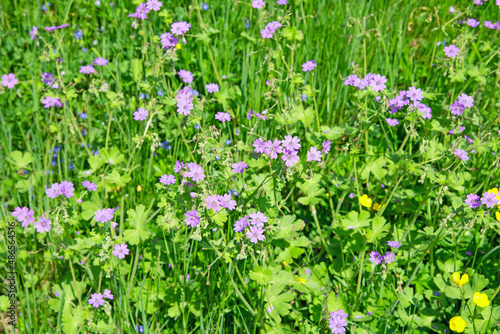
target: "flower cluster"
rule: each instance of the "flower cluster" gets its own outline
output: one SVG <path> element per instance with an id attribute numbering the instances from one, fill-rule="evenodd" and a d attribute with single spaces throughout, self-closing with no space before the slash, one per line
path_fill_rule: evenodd
<path id="1" fill-rule="evenodd" d="M 236 201 L 232 199 L 232 197 L 231 193 L 227 193 L 229 194 L 224 194 L 223 196 L 215 194 L 216 195 L 210 196 L 206 196 L 204 199 L 204 204 L 207 209 L 211 209 L 215 212 L 216 212 L 220 211 L 223 207 L 229 210 L 234 210 L 236 207 Z"/>
<path id="2" fill-rule="evenodd" d="M 365 77 L 361 79 L 356 75 L 349 75 L 344 81 L 344 85 L 357 87 L 358 89 L 363 90 L 368 87 L 372 87 L 372 90 L 376 92 L 385 90 L 386 86 L 385 84 L 387 81 L 386 77 L 378 74 L 374 74 L 368 73 Z"/>
<path id="3" fill-rule="evenodd" d="M 334 334 L 345 333 L 347 324 L 346 317 L 347 319 L 348 315 L 347 313 L 345 313 L 343 309 L 338 309 L 340 310 L 335 311 L 330 314 L 330 318 L 328 319 L 329 325 L 330 330 L 331 328 L 331 333 Z"/>
<path id="4" fill-rule="evenodd" d="M 41 102 L 44 104 L 44 108 L 56 107 L 60 108 L 63 107 L 63 103 L 62 103 L 60 98 L 53 97 L 51 96 L 46 96 L 48 97 L 44 97 Z"/>
<path id="5" fill-rule="evenodd" d="M 467 108 L 472 108 L 474 104 L 473 105 L 474 99 L 470 96 L 464 93 L 462 93 L 458 98 L 458 99 L 453 102 L 450 106 L 449 109 L 451 110 L 451 114 L 456 116 L 461 115 L 462 115 L 464 110 Z"/>
<path id="6" fill-rule="evenodd" d="M 177 105 L 177 112 L 182 115 L 188 116 L 193 109 L 194 107 L 193 102 L 194 98 L 191 91 L 190 87 L 186 86 L 178 92 L 176 97 Z"/>
<path id="7" fill-rule="evenodd" d="M 22 227 L 27 227 L 29 224 L 34 223 L 35 220 L 34 215 L 34 211 L 26 207 L 16 207 L 12 214 L 21 224 L 22 222 Z"/>
<path id="8" fill-rule="evenodd" d="M 54 198 L 60 195 L 64 195 L 65 197 L 70 198 L 74 196 L 74 186 L 72 182 L 64 181 L 63 180 L 60 184 L 56 183 L 53 183 L 50 188 L 47 188 L 45 192 L 48 197 L 50 198 Z"/>
<path id="9" fill-rule="evenodd" d="M 105 289 L 104 292 L 104 294 L 99 293 L 95 293 L 91 295 L 91 298 L 87 302 L 95 308 L 97 308 L 105 303 L 104 298 L 111 299 L 113 299 L 113 295 L 112 295 L 110 290 L 109 289 Z"/>
<path id="10" fill-rule="evenodd" d="M 262 38 L 267 39 L 273 38 L 273 34 L 275 33 L 278 28 L 282 27 L 282 24 L 277 21 L 272 21 L 266 25 L 264 29 L 262 29 L 260 33 L 261 33 Z"/>
<path id="11" fill-rule="evenodd" d="M 500 205 L 500 193 L 498 188 L 493 188 L 483 193 L 481 198 L 476 194 L 468 194 L 466 199 L 465 204 L 469 205 L 471 209 L 478 208 L 485 204 L 487 208 L 493 208 L 497 205 Z"/>

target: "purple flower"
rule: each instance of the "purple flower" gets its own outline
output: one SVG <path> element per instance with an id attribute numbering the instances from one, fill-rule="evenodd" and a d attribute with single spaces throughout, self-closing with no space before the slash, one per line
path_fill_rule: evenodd
<path id="1" fill-rule="evenodd" d="M 253 0 L 252 3 L 252 7 L 256 9 L 259 9 L 266 5 L 265 4 L 264 0 Z"/>
<path id="2" fill-rule="evenodd" d="M 95 308 L 97 308 L 102 305 L 103 305 L 105 301 L 104 302 L 103 295 L 100 293 L 95 293 L 91 295 L 91 298 L 87 302 Z"/>
<path id="3" fill-rule="evenodd" d="M 185 83 L 192 83 L 193 81 L 193 77 L 192 73 L 186 70 L 181 70 L 177 72 L 177 73 Z"/>
<path id="4" fill-rule="evenodd" d="M 21 207 L 16 207 L 12 214 L 18 221 L 22 223 L 22 227 L 26 228 L 29 224 L 34 223 L 35 219 L 33 216 L 34 216 L 34 211 L 26 207 L 20 208 Z"/>
<path id="5" fill-rule="evenodd" d="M 410 87 L 408 90 L 407 95 L 410 100 L 414 101 L 418 101 L 422 100 L 424 96 L 423 97 L 422 91 L 420 88 Z"/>
<path id="6" fill-rule="evenodd" d="M 345 310 L 342 309 L 335 311 L 330 314 L 330 318 L 328 319 L 329 323 L 329 327 L 332 331 L 332 334 L 336 334 L 345 333 L 346 331 L 345 327 L 347 326 L 347 321 L 345 320 L 348 316 L 349 315 L 343 311 Z"/>
<path id="7" fill-rule="evenodd" d="M 454 153 L 457 157 L 463 161 L 468 161 L 469 159 L 469 158 L 465 150 L 457 148 L 456 148 L 454 152 Z"/>
<path id="8" fill-rule="evenodd" d="M 323 150 L 322 150 L 325 155 L 330 151 L 331 147 L 331 142 L 330 140 L 326 140 L 326 141 L 322 143 Z"/>
<path id="9" fill-rule="evenodd" d="M 248 166 L 244 161 L 240 161 L 238 162 L 233 164 L 232 167 L 232 172 L 235 173 L 243 173 Z"/>
<path id="10" fill-rule="evenodd" d="M 293 167 L 294 164 L 299 162 L 300 158 L 299 157 L 296 150 L 292 150 L 284 149 L 281 157 L 282 159 L 288 167 Z"/>
<path id="11" fill-rule="evenodd" d="M 139 108 L 138 110 L 133 113 L 134 119 L 134 120 L 139 121 L 144 121 L 148 117 L 149 113 L 145 108 Z"/>
<path id="12" fill-rule="evenodd" d="M 262 31 L 261 29 L 261 34 L 262 38 L 272 38 L 274 33 L 277 32 L 275 31 L 283 25 L 277 21 L 273 21 L 269 23 L 268 23 Z"/>
<path id="13" fill-rule="evenodd" d="M 244 231 L 245 227 L 249 225 L 249 216 L 247 216 L 242 218 L 241 218 L 235 222 L 233 230 L 236 232 L 240 232 L 240 233 Z"/>
<path id="14" fill-rule="evenodd" d="M 121 243 L 123 244 L 116 244 L 112 253 L 113 255 L 118 257 L 120 259 L 124 259 L 127 254 L 128 256 L 129 252 L 128 247 L 126 243 Z"/>
<path id="15" fill-rule="evenodd" d="M 171 32 L 175 35 L 182 35 L 186 33 L 190 29 L 191 25 L 188 23 L 184 21 L 180 21 L 182 22 L 178 22 L 172 23 L 171 28 Z"/>
<path id="16" fill-rule="evenodd" d="M 251 242 L 255 244 L 260 240 L 261 241 L 263 241 L 265 238 L 263 234 L 264 231 L 263 230 L 261 227 L 254 225 L 250 227 L 250 232 L 249 230 L 246 234 L 250 241 Z"/>
<path id="17" fill-rule="evenodd" d="M 60 194 L 64 195 L 66 198 L 70 198 L 74 196 L 74 186 L 72 182 L 64 181 L 62 181 L 59 186 L 59 190 Z"/>
<path id="18" fill-rule="evenodd" d="M 168 185 L 176 183 L 176 180 L 174 175 L 170 175 L 164 174 L 159 178 L 159 182 L 165 184 L 163 185 Z"/>
<path id="19" fill-rule="evenodd" d="M 166 32 L 160 36 L 160 40 L 163 48 L 166 49 L 172 48 L 176 46 L 178 42 L 178 39 L 174 37 L 171 33 Z"/>
<path id="20" fill-rule="evenodd" d="M 222 122 L 231 121 L 231 117 L 229 113 L 219 112 L 215 115 L 215 119 L 216 119 Z"/>
<path id="21" fill-rule="evenodd" d="M 218 85 L 214 83 L 211 83 L 206 85 L 206 90 L 207 88 L 208 93 L 214 93 L 219 91 L 219 87 Z"/>
<path id="22" fill-rule="evenodd" d="M 387 118 L 384 120 L 391 126 L 395 126 L 399 124 L 399 121 L 397 119 Z"/>
<path id="23" fill-rule="evenodd" d="M 348 86 L 349 85 L 357 87 L 359 83 L 360 80 L 358 76 L 356 75 L 349 75 L 344 81 L 344 85 Z"/>
<path id="24" fill-rule="evenodd" d="M 499 200 L 495 198 L 497 197 L 496 193 L 492 192 L 491 193 L 487 192 L 484 192 L 481 199 L 481 203 L 485 205 L 486 205 L 487 208 L 494 208 L 495 205 L 499 204 Z"/>
<path id="25" fill-rule="evenodd" d="M 103 66 L 107 65 L 108 61 L 107 59 L 99 57 L 97 57 L 94 61 L 93 63 L 99 66 Z"/>
<path id="26" fill-rule="evenodd" d="M 270 156 L 271 159 L 277 159 L 278 155 L 278 153 L 282 153 L 283 149 L 284 148 L 280 145 L 281 143 L 278 139 L 274 139 L 274 141 L 269 140 L 266 144 L 264 153 L 266 156 Z"/>
<path id="27" fill-rule="evenodd" d="M 61 98 L 57 98 L 49 96 L 44 98 L 40 101 L 44 104 L 44 108 L 57 107 L 62 107 L 63 105 L 60 99 Z"/>
<path id="28" fill-rule="evenodd" d="M 220 206 L 219 195 L 212 195 L 214 196 L 209 196 L 205 197 L 204 202 L 204 204 L 207 209 L 211 209 L 215 212 L 221 211 L 220 210 Z"/>
<path id="29" fill-rule="evenodd" d="M 310 60 L 303 64 L 302 65 L 302 69 L 304 72 L 311 71 L 317 66 L 317 62 L 313 60 Z"/>
<path id="30" fill-rule="evenodd" d="M 480 22 L 477 20 L 473 18 L 469 18 L 467 21 L 467 25 L 474 28 L 478 26 Z"/>
<path id="31" fill-rule="evenodd" d="M 383 260 L 383 256 L 378 252 L 373 252 L 373 250 L 370 254 L 370 262 L 377 265 L 381 264 Z"/>
<path id="32" fill-rule="evenodd" d="M 95 73 L 95 70 L 93 66 L 91 65 L 84 65 L 86 66 L 81 66 L 80 70 L 78 71 L 81 73 L 86 74 L 90 74 Z"/>
<path id="33" fill-rule="evenodd" d="M 103 210 L 98 210 L 94 213 L 95 217 L 94 217 L 96 221 L 100 222 L 103 224 L 113 219 L 113 215 L 115 211 L 115 209 L 101 209 Z"/>
<path id="34" fill-rule="evenodd" d="M 225 208 L 229 210 L 233 210 L 236 208 L 237 202 L 234 200 L 232 200 L 232 196 L 230 192 L 229 193 L 222 196 L 218 196 L 219 198 L 219 200 L 220 206 Z"/>
<path id="35" fill-rule="evenodd" d="M 387 81 L 386 77 L 378 74 L 374 74 L 371 79 L 370 84 L 370 85 L 372 88 L 372 90 L 376 92 L 385 90 L 386 86 L 385 84 Z"/>
<path id="36" fill-rule="evenodd" d="M 182 162 L 178 160 L 177 160 L 174 166 L 174 171 L 175 173 L 179 173 L 185 165 L 184 162 Z"/>
<path id="37" fill-rule="evenodd" d="M 148 0 L 146 4 L 146 8 L 149 10 L 158 11 L 162 7 L 162 3 L 160 1 L 156 0 Z"/>
<path id="38" fill-rule="evenodd" d="M 249 220 L 251 225 L 254 225 L 259 227 L 263 227 L 264 225 L 264 223 L 268 222 L 268 217 L 263 214 L 263 213 L 259 211 L 255 213 L 251 213 L 249 216 Z"/>
<path id="39" fill-rule="evenodd" d="M 105 289 L 103 295 L 103 297 L 108 299 L 112 299 L 115 297 L 110 293 L 112 292 L 108 289 Z"/>
<path id="40" fill-rule="evenodd" d="M 450 105 L 449 109 L 451 110 L 451 114 L 457 116 L 462 114 L 465 109 L 465 108 L 462 104 L 457 101 L 456 101 Z"/>
<path id="41" fill-rule="evenodd" d="M 401 245 L 398 241 L 387 241 L 387 245 L 393 248 L 397 248 L 396 249 L 402 246 Z"/>
<path id="42" fill-rule="evenodd" d="M 138 5 L 136 9 L 136 12 L 128 15 L 128 17 L 138 18 L 139 19 L 143 20 L 147 19 L 147 15 L 149 12 L 149 10 L 144 3 L 142 3 Z"/>
<path id="43" fill-rule="evenodd" d="M 48 72 L 47 73 L 43 73 L 41 79 L 42 82 L 47 85 L 51 85 L 55 80 L 52 73 Z M 54 86 L 53 88 L 55 88 Z"/>
<path id="44" fill-rule="evenodd" d="M 386 252 L 386 253 L 383 257 L 384 260 L 386 264 L 389 264 L 395 261 L 395 255 L 391 252 Z"/>
<path id="45" fill-rule="evenodd" d="M 1 85 L 10 89 L 14 88 L 14 87 L 18 82 L 18 80 L 13 73 L 9 73 L 11 74 L 6 74 L 2 75 L 2 78 Z"/>
<path id="46" fill-rule="evenodd" d="M 197 182 L 203 180 L 205 177 L 204 171 L 202 167 L 194 163 L 188 163 L 188 165 L 189 171 L 184 174 L 185 177 L 189 177 L 192 178 L 193 181 Z"/>
<path id="47" fill-rule="evenodd" d="M 321 158 L 322 156 L 321 152 L 316 149 L 315 147 L 311 147 L 309 151 L 307 153 L 307 161 L 314 161 L 321 162 Z"/>
<path id="48" fill-rule="evenodd" d="M 459 48 L 457 47 L 453 44 L 450 45 L 443 48 L 444 51 L 446 56 L 452 58 L 454 58 L 458 56 L 459 52 Z"/>
<path id="49" fill-rule="evenodd" d="M 39 31 L 38 32 L 38 27 L 34 26 L 33 27 L 32 29 L 29 33 L 32 40 L 34 40 L 37 35 L 38 35 Z"/>
<path id="50" fill-rule="evenodd" d="M 193 102 L 194 97 L 192 95 L 190 88 L 187 86 L 185 87 L 179 91 L 176 97 L 177 103 L 177 112 L 180 114 L 187 116 L 189 115 L 191 110 L 193 110 L 194 107 Z"/>
<path id="51" fill-rule="evenodd" d="M 484 26 L 487 28 L 491 29 L 495 29 L 496 27 L 496 25 L 490 21 L 485 20 L 487 21 L 484 22 Z"/>
<path id="52" fill-rule="evenodd" d="M 286 5 L 288 0 L 277 0 L 277 4 L 280 5 Z"/>
<path id="53" fill-rule="evenodd" d="M 472 108 L 474 100 L 472 96 L 468 96 L 467 94 L 463 93 L 458 97 L 458 102 L 466 108 Z"/>
<path id="54" fill-rule="evenodd" d="M 255 140 L 253 144 L 254 150 L 254 152 L 259 153 L 264 153 L 266 149 L 266 143 L 260 138 L 259 138 Z M 500 129 L 499 131 L 499 136 L 500 134 Z"/>
<path id="55" fill-rule="evenodd" d="M 471 209 L 473 209 L 481 206 L 480 197 L 476 194 L 475 194 L 472 193 L 467 195 L 467 200 L 466 198 L 465 203 L 469 205 Z"/>
<path id="56" fill-rule="evenodd" d="M 97 188 L 96 184 L 93 183 L 87 180 L 86 180 L 81 183 L 83 187 L 85 187 L 87 190 L 92 191 L 96 191 L 97 189 Z"/>
<path id="57" fill-rule="evenodd" d="M 38 233 L 49 232 L 51 229 L 51 222 L 48 218 L 42 217 L 40 217 L 38 222 L 34 223 L 34 227 L 35 227 Z"/>
<path id="58" fill-rule="evenodd" d="M 198 215 L 198 211 L 194 210 L 189 210 L 191 211 L 188 211 L 184 214 L 186 218 L 185 218 L 184 222 L 185 222 L 187 226 L 196 227 L 197 227 L 200 222 L 200 218 Z"/>
<path id="59" fill-rule="evenodd" d="M 305 274 L 308 275 L 311 273 L 311 270 L 307 269 L 309 268 L 304 268 L 305 270 Z"/>
<path id="60" fill-rule="evenodd" d="M 285 139 L 281 141 L 283 148 L 291 151 L 295 150 L 299 150 L 301 146 L 299 137 L 296 136 L 292 138 L 292 136 L 291 135 L 287 135 L 283 138 Z"/>

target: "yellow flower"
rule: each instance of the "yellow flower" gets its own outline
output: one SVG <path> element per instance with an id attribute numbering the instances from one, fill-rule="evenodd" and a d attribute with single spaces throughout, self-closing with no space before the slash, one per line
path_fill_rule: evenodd
<path id="1" fill-rule="evenodd" d="M 300 278 L 298 279 L 301 284 L 305 284 L 306 280 L 304 278 Z"/>
<path id="2" fill-rule="evenodd" d="M 452 274 L 451 279 L 459 288 L 461 287 L 469 281 L 469 277 L 467 274 L 463 274 L 461 278 L 460 275 L 458 272 L 456 272 Z"/>
<path id="3" fill-rule="evenodd" d="M 489 299 L 488 301 L 488 297 L 486 294 L 478 292 L 476 292 L 473 296 L 473 303 L 482 308 L 487 307 L 490 303 Z"/>
<path id="4" fill-rule="evenodd" d="M 142 187 L 141 186 L 137 186 L 137 190 L 138 192 L 142 191 Z"/>
<path id="5" fill-rule="evenodd" d="M 178 43 L 177 42 L 176 48 L 180 50 L 181 49 L 181 45 Z"/>
<path id="6" fill-rule="evenodd" d="M 283 261 L 283 265 L 286 267 L 287 266 L 287 262 Z"/>
<path id="7" fill-rule="evenodd" d="M 373 204 L 373 209 L 377 211 L 382 207 L 380 204 L 376 203 Z"/>
<path id="8" fill-rule="evenodd" d="M 495 216 L 498 222 L 499 221 L 500 223 L 500 212 L 496 211 L 498 212 L 495 212 Z"/>
<path id="9" fill-rule="evenodd" d="M 372 199 L 371 199 L 365 194 L 359 198 L 361 205 L 370 208 L 372 205 Z"/>
<path id="10" fill-rule="evenodd" d="M 466 323 L 464 319 L 463 318 L 459 316 L 456 316 L 451 319 L 450 320 L 450 329 L 459 333 L 465 332 L 464 331 L 466 327 Z"/>

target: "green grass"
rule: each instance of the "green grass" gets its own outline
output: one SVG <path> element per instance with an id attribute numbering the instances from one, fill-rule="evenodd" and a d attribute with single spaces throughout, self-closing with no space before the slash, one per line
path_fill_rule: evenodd
<path id="1" fill-rule="evenodd" d="M 482 27 L 483 20 L 494 21 L 500 11 L 493 0 L 477 7 L 468 1 L 379 1 L 293 0 L 285 7 L 268 0 L 264 11 L 252 9 L 249 1 L 224 0 L 207 2 L 210 10 L 203 10 L 199 1 L 163 1 L 163 8 L 133 28 L 131 14 L 138 3 L 102 1 L 98 7 L 91 1 L 58 1 L 42 12 L 42 2 L 1 0 L 0 5 L 0 74 L 15 73 L 20 82 L 12 90 L 0 88 L 0 225 L 7 226 L 15 206 L 25 206 L 52 219 L 53 230 L 39 235 L 33 227 L 17 227 L 17 331 L 24 333 L 135 333 L 138 324 L 148 333 L 327 333 L 329 313 L 342 308 L 349 314 L 347 333 L 416 333 L 443 332 L 452 317 L 460 314 L 467 322 L 466 333 L 499 333 L 500 310 L 496 298 L 500 284 L 497 209 L 471 209 L 463 203 L 468 193 L 482 193 L 498 185 L 498 104 L 500 32 Z M 392 116 L 374 97 L 379 94 L 343 85 L 345 77 L 351 74 L 379 73 L 387 78 L 387 99 L 412 86 L 422 89 L 434 118 L 422 121 L 416 112 L 400 111 Z M 239 209 L 229 212 L 227 221 L 204 211 L 201 232 L 186 228 L 183 214 L 201 202 L 188 193 L 222 194 L 237 188 Z M 288 171 L 276 160 L 254 159 L 252 143 L 257 137 L 281 138 L 288 133 L 301 138 L 301 163 Z M 176 159 L 203 164 L 207 179 L 194 188 L 172 186 L 166 190 L 157 183 L 161 174 L 172 174 Z M 252 211 L 252 207 L 269 217 L 266 240 L 255 245 L 233 230 L 234 222 Z M 201 93 L 192 116 L 184 118 L 176 112 L 175 94 L 184 85 L 176 74 L 180 68 L 193 72 L 193 87 Z M 165 56 L 158 37 L 178 21 L 188 21 L 192 26 L 174 56 Z M 386 252 L 388 239 L 402 242 L 394 263 L 383 267 L 370 264 L 370 251 Z M 46 197 L 45 188 L 64 179 L 75 184 L 75 197 L 66 201 Z M 475 97 L 474 107 L 459 117 L 450 116 L 448 107 L 463 92 Z M 306 162 L 306 151 L 331 138 L 332 150 L 319 164 Z M 92 308 L 87 302 L 91 295 L 109 288 L 114 296 L 108 311 Z M 117 231 L 92 219 L 95 209 L 116 208 Z M 145 211 L 142 222 L 146 232 L 136 245 L 126 233 L 141 219 L 133 213 L 142 205 Z M 78 74 L 80 66 L 89 64 L 98 56 L 110 61 L 93 76 Z M 267 22 L 276 20 L 284 24 L 273 39 L 263 40 L 259 34 Z M 471 282 L 459 291 L 448 278 L 453 271 L 470 274 Z M 484 290 L 492 304 L 482 311 L 470 300 L 472 293 Z M 63 108 L 45 109 L 40 101 L 46 96 L 59 96 L 68 102 Z M 47 71 L 62 79 L 61 89 L 49 89 L 39 79 Z M 110 254 L 115 243 L 127 242 L 130 253 L 123 261 Z M 458 45 L 462 53 L 455 61 L 445 58 L 442 43 Z M 379 211 L 363 207 L 356 199 L 364 194 L 383 206 Z M 134 121 L 132 113 L 143 106 L 155 117 L 144 122 Z M 243 160 L 251 166 L 243 175 L 232 175 L 230 164 Z M 268 109 L 268 121 L 246 120 L 249 109 L 260 112 Z M 468 150 L 470 160 L 460 164 L 452 153 L 457 146 Z M 466 125 L 465 134 L 475 140 L 470 146 L 460 135 L 448 135 L 448 131 Z M 456 22 L 471 17 L 481 20 L 481 28 L 474 29 Z M 233 121 L 222 124 L 212 116 L 219 111 L 229 111 Z M 207 83 L 219 83 L 221 92 L 205 99 Z M 96 192 L 85 194 L 81 182 L 88 179 L 99 185 Z M 105 160 L 96 169 L 95 150 L 101 158 L 113 149 L 113 164 Z M 65 23 L 71 26 L 50 34 L 41 28 Z M 98 89 L 105 80 L 110 91 L 91 94 L 93 78 Z M 317 60 L 317 69 L 303 73 L 303 62 Z M 7 260 L 7 238 L 1 238 L 0 255 Z M 28 32 L 38 25 L 41 37 L 32 42 Z M 287 39 L 280 34 L 290 26 L 298 38 Z M 384 121 L 387 117 L 398 118 L 401 124 L 393 128 Z M 2 329 L 14 333 L 3 312 Z M 83 31 L 83 40 L 74 40 L 75 30 Z M 0 307 L 4 312 L 9 299 L 1 297 Z M 61 148 L 53 165 L 52 156 L 56 147 Z M 295 226 L 282 235 L 286 222 Z M 168 139 L 169 151 L 158 145 Z M 447 12 L 452 4 L 458 12 Z M 83 197 L 82 205 L 73 199 Z"/>

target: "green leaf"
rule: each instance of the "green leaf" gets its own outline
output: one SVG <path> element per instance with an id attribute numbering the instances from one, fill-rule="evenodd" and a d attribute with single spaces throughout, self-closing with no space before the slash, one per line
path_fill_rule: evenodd
<path id="1" fill-rule="evenodd" d="M 10 155 L 10 157 L 6 159 L 18 169 L 26 169 L 31 162 L 33 162 L 33 157 L 31 153 L 26 151 L 23 155 L 23 153 L 19 151 L 13 151 Z"/>
<path id="2" fill-rule="evenodd" d="M 293 40 L 294 39 L 298 41 L 304 40 L 303 39 L 304 37 L 302 31 L 296 29 L 298 28 L 294 27 L 288 27 L 290 26 L 283 28 L 281 31 L 282 36 L 289 40 Z"/>
<path id="3" fill-rule="evenodd" d="M 116 165 L 124 161 L 124 155 L 120 153 L 120 151 L 116 148 L 113 148 L 109 149 L 102 149 L 99 151 L 99 155 L 103 158 L 105 162 Z"/>
<path id="4" fill-rule="evenodd" d="M 142 81 L 142 76 L 143 72 L 142 61 L 143 60 L 135 58 L 131 60 L 132 73 L 134 82 L 138 82 Z"/>
<path id="5" fill-rule="evenodd" d="M 344 227 L 353 228 L 358 228 L 362 227 L 367 226 L 369 225 L 371 220 L 370 217 L 370 213 L 366 211 L 362 211 L 360 215 L 357 211 L 352 211 L 346 216 L 348 217 L 343 217 L 342 220 Z"/>
<path id="6" fill-rule="evenodd" d="M 216 215 L 212 217 L 212 220 L 219 226 L 224 226 L 224 224 L 228 219 L 228 215 L 226 211 L 219 211 Z"/>
<path id="7" fill-rule="evenodd" d="M 128 210 L 127 212 L 129 225 L 135 227 L 135 229 L 128 229 L 124 231 L 124 239 L 132 245 L 137 245 L 141 241 L 147 240 L 150 236 L 150 232 L 146 230 L 145 224 L 147 219 L 147 215 L 149 211 L 146 212 L 145 206 L 141 204 L 142 205 L 137 206 L 136 210 L 132 209 Z"/>
<path id="8" fill-rule="evenodd" d="M 105 176 L 105 181 L 110 184 L 118 186 L 123 187 L 129 182 L 131 181 L 131 177 L 128 175 L 120 175 L 120 173 L 115 169 L 109 174 Z"/>
<path id="9" fill-rule="evenodd" d="M 65 92 L 65 96 L 68 101 L 72 100 L 76 97 L 78 96 L 78 95 L 75 90 L 75 89 L 72 88 L 70 89 L 69 90 Z"/>
<path id="10" fill-rule="evenodd" d="M 381 239 L 386 236 L 390 226 L 389 224 L 386 224 L 386 219 L 383 217 L 375 217 L 372 221 L 372 229 L 367 232 L 367 241 L 371 243 Z"/>
<path id="11" fill-rule="evenodd" d="M 63 309 L 62 320 L 62 324 L 63 330 L 65 334 L 77 334 L 85 319 L 83 309 L 79 306 L 73 308 L 70 302 L 66 302 Z"/>
<path id="12" fill-rule="evenodd" d="M 265 300 L 267 303 L 265 306 L 266 309 L 269 308 L 274 312 L 278 312 L 277 313 L 282 316 L 286 316 L 288 314 L 291 307 L 290 303 L 293 299 L 293 294 L 289 291 L 281 293 L 286 285 L 284 284 L 275 284 L 265 291 Z"/>
<path id="13" fill-rule="evenodd" d="M 258 284 L 263 285 L 269 283 L 271 280 L 273 275 L 273 271 L 271 269 L 267 268 L 262 268 L 258 266 L 253 267 L 255 268 L 249 273 L 250 280 L 251 279 L 257 282 Z"/>

